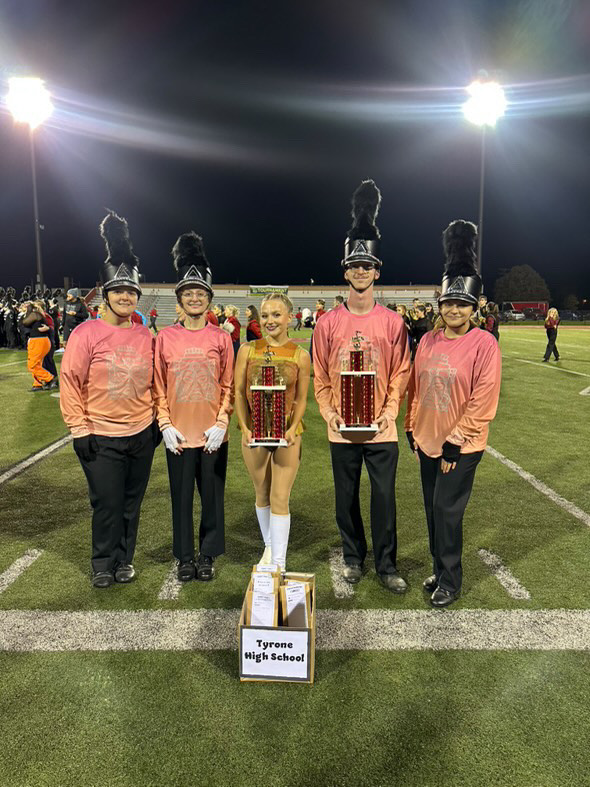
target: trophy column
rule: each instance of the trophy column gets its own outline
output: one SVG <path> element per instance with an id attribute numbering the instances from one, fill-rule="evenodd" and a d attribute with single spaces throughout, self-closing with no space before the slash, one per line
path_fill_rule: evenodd
<path id="1" fill-rule="evenodd" d="M 250 386 L 252 406 L 251 420 L 252 424 L 252 439 L 248 445 L 252 446 L 262 446 L 271 447 L 286 446 L 285 434 L 286 428 L 285 397 L 286 387 L 277 376 L 277 368 L 267 362 L 261 369 L 259 384 Z"/>
<path id="2" fill-rule="evenodd" d="M 340 431 L 378 431 L 375 422 L 375 386 L 376 372 L 365 367 L 365 351 L 360 348 L 360 338 L 355 336 L 352 341 L 353 347 L 349 353 L 349 361 L 344 363 L 345 368 L 341 369 L 341 409 L 342 417 L 345 423 L 340 427 Z"/>

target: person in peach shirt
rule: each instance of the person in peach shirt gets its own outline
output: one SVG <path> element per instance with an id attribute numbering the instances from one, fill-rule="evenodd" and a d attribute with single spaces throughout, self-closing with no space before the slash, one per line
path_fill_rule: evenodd
<path id="1" fill-rule="evenodd" d="M 86 321 L 74 328 L 69 337 L 62 364 L 60 405 L 63 417 L 74 438 L 73 445 L 87 479 L 92 509 L 92 582 L 95 587 L 106 588 L 115 582 L 128 583 L 136 577 L 133 563 L 141 505 L 149 479 L 154 450 L 160 435 L 154 420 L 154 409 L 151 390 L 153 369 L 153 338 L 146 326 L 134 324 L 131 319 L 141 293 L 137 258 L 132 250 L 126 221 L 111 212 L 101 223 L 101 233 L 106 243 L 108 256 L 101 270 L 105 311 L 102 319 Z"/>
<path id="2" fill-rule="evenodd" d="M 374 223 L 380 202 L 380 193 L 372 180 L 362 182 L 353 197 L 353 225 L 345 242 L 344 277 L 349 285 L 348 299 L 342 306 L 325 314 L 318 320 L 314 334 L 314 388 L 321 415 L 327 423 L 336 497 L 336 520 L 341 536 L 344 562 L 343 579 L 352 584 L 359 582 L 363 575 L 363 564 L 368 550 L 360 507 L 359 488 L 363 461 L 371 482 L 371 530 L 376 571 L 382 584 L 393 593 L 404 593 L 408 586 L 397 570 L 396 559 L 397 548 L 395 486 L 398 452 L 396 421 L 400 401 L 404 395 L 410 371 L 410 355 L 406 328 L 400 315 L 374 302 L 374 284 L 379 278 L 382 263 L 378 256 L 379 233 Z M 363 352 L 363 359 L 375 374 L 374 410 L 375 420 L 372 429 L 361 431 L 342 430 L 346 425 L 342 415 L 341 388 L 341 371 L 355 345 Z"/>
<path id="3" fill-rule="evenodd" d="M 483 284 L 476 267 L 477 227 L 469 222 L 458 220 L 451 223 L 442 235 L 446 261 L 439 304 L 439 316 L 433 330 L 424 336 L 418 347 L 409 386 L 405 426 L 409 443 L 419 460 L 433 572 L 423 583 L 433 607 L 446 607 L 458 598 L 462 584 L 462 526 L 464 513 L 472 491 L 476 470 L 487 444 L 488 428 L 496 413 L 501 383 L 501 355 L 498 343 L 492 334 L 479 328 L 475 312 Z"/>
<path id="4" fill-rule="evenodd" d="M 165 443 L 172 504 L 173 528 L 173 554 L 177 561 L 177 576 L 180 581 L 200 580 L 207 581 L 215 577 L 214 559 L 224 552 L 224 493 L 228 454 L 228 427 L 233 405 L 233 374 L 234 352 L 229 334 L 208 321 L 207 315 L 213 295 L 211 271 L 200 236 L 191 231 L 179 237 L 172 251 L 179 280 L 175 290 L 182 315 L 179 322 L 160 331 L 156 340 L 154 372 L 154 392 L 158 421 Z M 195 564 L 193 509 L 195 480 L 201 500 L 201 512 L 199 534 L 199 553 Z"/>

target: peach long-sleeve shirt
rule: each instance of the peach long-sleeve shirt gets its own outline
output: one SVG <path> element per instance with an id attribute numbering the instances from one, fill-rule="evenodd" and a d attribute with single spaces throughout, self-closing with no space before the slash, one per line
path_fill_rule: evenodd
<path id="1" fill-rule="evenodd" d="M 375 418 L 385 413 L 393 417 L 386 430 L 366 439 L 366 432 L 347 437 L 328 428 L 328 437 L 331 442 L 348 443 L 352 442 L 375 443 L 397 441 L 395 419 L 398 414 L 400 401 L 404 396 L 410 372 L 410 357 L 406 327 L 400 315 L 376 303 L 369 313 L 361 315 L 353 314 L 344 305 L 323 315 L 315 327 L 313 338 L 314 388 L 321 415 L 328 422 L 335 413 L 341 415 L 341 390 L 340 373 L 343 361 L 348 360 L 352 337 L 359 337 L 366 358 L 376 372 L 375 399 Z"/>
<path id="2" fill-rule="evenodd" d="M 472 453 L 484 450 L 487 443 L 489 424 L 496 412 L 501 384 L 501 354 L 497 340 L 487 331 L 473 328 L 463 336 L 455 339 L 446 339 L 442 330 L 426 334 L 419 344 L 408 389 L 408 402 L 405 423 L 406 431 L 412 431 L 415 442 L 425 454 L 433 458 L 441 456 L 443 443 L 447 441 L 460 446 L 462 453 Z"/>
<path id="3" fill-rule="evenodd" d="M 190 331 L 179 323 L 161 330 L 156 339 L 154 370 L 154 396 L 160 429 L 173 425 L 187 439 L 182 447 L 193 448 L 202 447 L 206 444 L 205 430 L 215 425 L 227 428 L 233 407 L 233 371 L 234 353 L 231 339 L 227 332 L 209 323 L 202 330 Z M 227 430 L 224 441 L 228 439 Z"/>
<path id="4" fill-rule="evenodd" d="M 81 437 L 91 434 L 114 437 L 137 435 L 154 421 L 154 409 L 151 390 L 153 370 L 153 338 L 147 327 L 135 324 L 127 328 L 113 326 L 102 320 L 93 320 L 82 323 L 73 330 L 68 340 L 61 367 L 60 378 L 60 408 L 65 422 L 74 437 Z"/>

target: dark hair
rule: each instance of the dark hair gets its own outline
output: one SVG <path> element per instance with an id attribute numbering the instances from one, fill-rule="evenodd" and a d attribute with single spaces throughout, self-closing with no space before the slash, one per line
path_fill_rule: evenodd
<path id="1" fill-rule="evenodd" d="M 255 305 L 248 305 L 246 308 L 251 311 L 250 312 L 250 320 L 255 320 L 259 323 L 260 323 L 260 319 L 258 311 Z"/>
<path id="2" fill-rule="evenodd" d="M 395 302 L 391 302 L 386 304 L 386 308 L 393 311 L 396 311 L 397 307 L 397 305 Z"/>
<path id="3" fill-rule="evenodd" d="M 340 295 L 336 295 L 334 298 L 334 300 L 341 304 L 344 303 L 344 297 Z"/>

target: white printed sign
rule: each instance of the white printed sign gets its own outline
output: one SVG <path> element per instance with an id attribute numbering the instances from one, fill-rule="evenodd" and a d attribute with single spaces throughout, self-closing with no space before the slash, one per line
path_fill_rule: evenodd
<path id="1" fill-rule="evenodd" d="M 253 592 L 260 593 L 274 593 L 274 578 L 269 573 L 255 573 L 252 575 L 253 585 Z"/>
<path id="2" fill-rule="evenodd" d="M 310 631 L 292 631 L 276 629 L 264 629 L 248 627 L 241 627 L 240 676 L 245 677 L 306 681 L 310 679 Z"/>
<path id="3" fill-rule="evenodd" d="M 251 621 L 251 625 L 273 626 L 274 622 L 277 599 L 276 595 L 263 592 L 252 592 Z"/>

